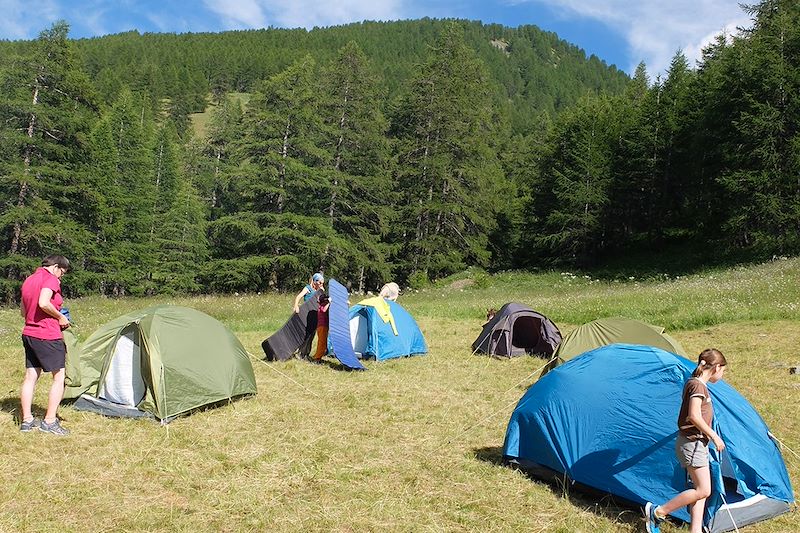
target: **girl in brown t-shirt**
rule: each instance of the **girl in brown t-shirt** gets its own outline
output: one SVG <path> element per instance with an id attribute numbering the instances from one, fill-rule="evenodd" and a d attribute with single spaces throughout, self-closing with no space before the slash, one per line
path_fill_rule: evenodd
<path id="1" fill-rule="evenodd" d="M 675 449 L 680 465 L 686 469 L 692 481 L 693 487 L 682 492 L 666 503 L 658 506 L 648 501 L 645 507 L 648 533 L 659 533 L 659 524 L 672 512 L 684 506 L 690 506 L 690 533 L 701 533 L 706 499 L 711 493 L 711 483 L 708 456 L 708 441 L 713 441 L 716 449 L 720 452 L 725 449 L 725 444 L 711 426 L 714 410 L 706 383 L 715 383 L 723 377 L 727 363 L 723 354 L 715 349 L 706 349 L 698 356 L 698 364 L 691 377 L 684 386 L 681 406 L 678 419 L 678 436 Z"/>

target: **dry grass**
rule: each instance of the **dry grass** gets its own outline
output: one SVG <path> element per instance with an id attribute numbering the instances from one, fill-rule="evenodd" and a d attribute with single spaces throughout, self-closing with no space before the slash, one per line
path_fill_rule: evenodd
<path id="1" fill-rule="evenodd" d="M 507 418 L 544 361 L 527 357 L 502 361 L 470 355 L 470 344 L 478 334 L 485 309 L 512 300 L 527 302 L 551 315 L 565 332 L 580 322 L 566 317 L 622 315 L 659 318 L 662 323 L 688 326 L 670 331 L 691 353 L 712 345 L 724 350 L 732 365 L 726 378 L 755 405 L 780 440 L 800 454 L 800 377 L 788 373 L 787 367 L 800 363 L 796 348 L 800 343 L 797 310 L 800 262 L 783 263 L 680 280 L 613 283 L 566 280 L 562 274 L 509 274 L 464 289 L 447 287 L 402 295 L 401 302 L 417 317 L 431 348 L 428 356 L 368 364 L 369 372 L 353 373 L 296 361 L 281 364 L 253 361 L 260 393 L 255 397 L 177 419 L 167 427 L 144 421 L 110 419 L 64 407 L 60 411 L 73 435 L 62 439 L 39 433 L 19 434 L 14 419 L 22 368 L 18 310 L 0 308 L 0 451 L 0 531 L 432 531 L 634 532 L 644 530 L 638 511 L 617 507 L 613 502 L 577 494 L 567 488 L 535 482 L 499 463 Z M 173 299 L 169 302 L 192 306 L 219 318 L 233 329 L 250 352 L 260 356 L 260 341 L 280 326 L 290 310 L 291 295 L 248 295 Z M 112 317 L 160 300 L 86 298 L 68 303 L 82 336 Z M 747 528 L 749 532 L 774 533 L 800 530 L 797 512 Z M 693 302 L 716 294 L 727 306 L 715 312 L 712 324 L 698 326 Z M 793 482 L 800 482 L 800 459 L 784 452 Z M 44 409 L 47 377 L 37 390 L 36 408 Z M 768 291 L 769 279 L 780 290 Z M 680 530 L 666 525 L 666 533 Z"/>

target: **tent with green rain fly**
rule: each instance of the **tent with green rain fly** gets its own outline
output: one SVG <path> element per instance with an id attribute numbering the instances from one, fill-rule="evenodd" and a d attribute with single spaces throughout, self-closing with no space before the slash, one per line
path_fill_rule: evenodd
<path id="1" fill-rule="evenodd" d="M 256 394 L 254 373 L 247 352 L 230 330 L 214 318 L 194 309 L 179 306 L 159 305 L 122 316 L 102 326 L 68 355 L 66 367 L 66 382 L 65 399 L 77 399 L 75 407 L 114 416 L 150 416 L 166 421 L 193 409 L 239 396 Z"/>
<path id="2" fill-rule="evenodd" d="M 686 352 L 677 340 L 666 334 L 664 327 L 651 325 L 638 320 L 622 317 L 611 317 L 594 320 L 578 327 L 564 337 L 553 354 L 553 359 L 542 372 L 542 376 L 557 366 L 577 356 L 600 347 L 616 343 L 636 344 L 656 347 L 687 358 Z"/>

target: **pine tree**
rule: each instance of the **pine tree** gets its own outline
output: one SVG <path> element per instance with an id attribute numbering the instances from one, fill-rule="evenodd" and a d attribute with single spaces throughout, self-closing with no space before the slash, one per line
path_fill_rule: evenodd
<path id="1" fill-rule="evenodd" d="M 657 166 L 660 159 L 660 149 L 661 93 L 662 89 L 660 79 L 651 86 L 644 63 L 640 63 L 629 86 L 618 105 L 620 119 L 619 132 L 613 150 L 615 177 L 611 185 L 610 195 L 613 200 L 609 206 L 609 215 L 617 223 L 610 228 L 610 243 L 619 243 L 618 248 L 633 247 L 642 244 L 648 244 L 656 237 L 651 233 L 661 226 L 655 217 L 656 180 Z"/>
<path id="2" fill-rule="evenodd" d="M 212 211 L 212 218 L 216 218 L 223 213 L 236 211 L 238 206 L 232 201 L 226 201 L 229 188 L 229 179 L 231 168 L 235 168 L 238 162 L 234 148 L 242 135 L 243 112 L 240 100 L 229 97 L 225 97 L 220 105 L 212 111 L 207 134 L 208 153 L 213 160 L 213 177 L 207 187 L 207 196 L 209 205 Z"/>
<path id="3" fill-rule="evenodd" d="M 548 152 L 542 161 L 540 190 L 533 192 L 529 215 L 541 221 L 537 232 L 529 234 L 529 245 L 555 262 L 590 266 L 594 264 L 605 247 L 611 186 L 613 182 L 612 147 L 618 136 L 618 121 L 609 98 L 587 97 L 574 108 L 561 115 L 556 123 L 550 139 Z"/>
<path id="4" fill-rule="evenodd" d="M 454 23 L 445 28 L 426 61 L 418 67 L 412 76 L 406 93 L 394 114 L 392 130 L 397 140 L 397 184 L 403 195 L 396 239 L 400 246 L 398 260 L 404 273 L 424 278 L 432 278 L 451 273 L 469 264 L 485 265 L 489 258 L 487 236 L 494 226 L 497 198 L 495 187 L 504 177 L 492 141 L 492 108 L 484 66 L 465 44 L 462 30 Z"/>
<path id="5" fill-rule="evenodd" d="M 800 87 L 800 30 L 800 4 L 785 0 L 765 0 L 746 9 L 754 17 L 754 24 L 733 47 L 741 50 L 737 61 L 728 63 L 736 69 L 730 74 L 742 81 L 741 104 L 731 123 L 736 133 L 733 144 L 727 147 L 727 170 L 719 179 L 732 198 L 726 222 L 727 233 L 739 245 L 762 254 L 786 253 L 800 250 L 800 180 L 800 158 L 796 155 L 800 142 L 800 101 L 796 96 Z"/>
<path id="6" fill-rule="evenodd" d="M 67 36 L 69 27 L 62 21 L 43 31 L 33 45 L 29 54 L 12 60 L 3 75 L 0 97 L 0 195 L 3 205 L 0 226 L 4 253 L 10 254 L 9 264 L 24 264 L 26 260 L 18 256 L 37 257 L 56 252 L 69 256 L 79 265 L 88 254 L 93 239 L 86 227 L 85 213 L 80 204 L 83 194 L 78 178 L 88 157 L 85 140 L 98 108 L 97 100 L 88 79 L 80 70 Z"/>
<path id="7" fill-rule="evenodd" d="M 197 192 L 192 179 L 196 175 L 191 172 L 188 161 L 180 168 L 174 168 L 175 178 L 169 189 L 162 188 L 159 221 L 153 242 L 158 254 L 158 259 L 152 278 L 159 292 L 199 293 L 202 288 L 198 281 L 198 272 L 197 265 L 205 262 L 209 257 L 208 241 L 206 236 L 207 210 Z M 165 142 L 172 143 L 172 134 L 168 133 Z M 172 128 L 167 125 L 163 128 L 168 131 Z"/>
<path id="8" fill-rule="evenodd" d="M 253 278 L 259 283 L 253 289 L 269 285 L 277 287 L 292 285 L 307 277 L 307 272 L 321 267 L 326 244 L 333 237 L 327 215 L 330 191 L 328 177 L 328 154 L 321 146 L 320 134 L 323 128 L 313 83 L 314 61 L 306 57 L 265 81 L 250 100 L 245 121 L 245 132 L 238 149 L 243 162 L 231 177 L 231 195 L 238 198 L 239 212 L 217 219 L 209 229 L 211 242 L 219 258 L 241 259 L 250 256 L 266 256 L 265 261 L 245 261 L 259 271 Z"/>
<path id="9" fill-rule="evenodd" d="M 681 235 L 682 231 L 680 227 L 687 214 L 688 197 L 692 195 L 693 174 L 695 166 L 691 159 L 694 142 L 694 133 L 697 129 L 695 111 L 696 106 L 692 93 L 695 89 L 695 73 L 689 69 L 688 61 L 682 52 L 678 52 L 673 58 L 662 88 L 661 101 L 663 112 L 663 123 L 661 127 L 663 142 L 663 152 L 661 156 L 661 166 L 658 170 L 658 190 L 654 199 L 654 213 L 661 226 L 657 236 L 662 239 L 670 234 Z"/>
<path id="10" fill-rule="evenodd" d="M 108 255 L 104 258 L 106 273 L 103 291 L 113 295 L 140 294 L 154 290 L 148 281 L 156 258 L 151 239 L 151 231 L 154 225 L 153 216 L 156 203 L 152 145 L 152 120 L 149 114 L 148 98 L 134 95 L 129 89 L 124 89 L 115 103 L 104 119 L 108 121 L 115 152 L 114 184 L 120 192 L 119 206 L 123 232 L 119 239 L 110 244 Z"/>
<path id="11" fill-rule="evenodd" d="M 358 291 L 362 292 L 365 286 L 377 287 L 388 279 L 387 248 L 381 238 L 386 235 L 390 215 L 391 189 L 388 172 L 389 148 L 385 135 L 388 125 L 380 110 L 378 82 L 365 55 L 355 42 L 350 42 L 339 50 L 337 57 L 323 73 L 321 92 L 324 96 L 322 111 L 325 127 L 324 145 L 329 153 L 330 191 L 327 213 L 334 238 L 326 248 L 322 261 L 343 280 L 354 281 Z"/>

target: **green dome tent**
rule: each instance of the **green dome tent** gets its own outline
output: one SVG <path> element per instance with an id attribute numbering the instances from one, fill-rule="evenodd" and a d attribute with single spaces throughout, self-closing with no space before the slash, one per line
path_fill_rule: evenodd
<path id="1" fill-rule="evenodd" d="M 668 335 L 663 327 L 651 325 L 638 320 L 621 317 L 612 317 L 599 319 L 586 323 L 564 336 L 553 355 L 553 359 L 542 372 L 542 376 L 559 365 L 585 352 L 604 346 L 616 343 L 636 344 L 656 347 L 686 357 L 686 353 L 680 343 Z"/>
<path id="2" fill-rule="evenodd" d="M 153 416 L 163 421 L 196 408 L 238 396 L 256 393 L 255 377 L 247 352 L 236 337 L 219 321 L 197 310 L 180 306 L 158 305 L 122 316 L 103 325 L 67 357 L 65 399 L 78 399 L 74 407 L 119 416 Z"/>

